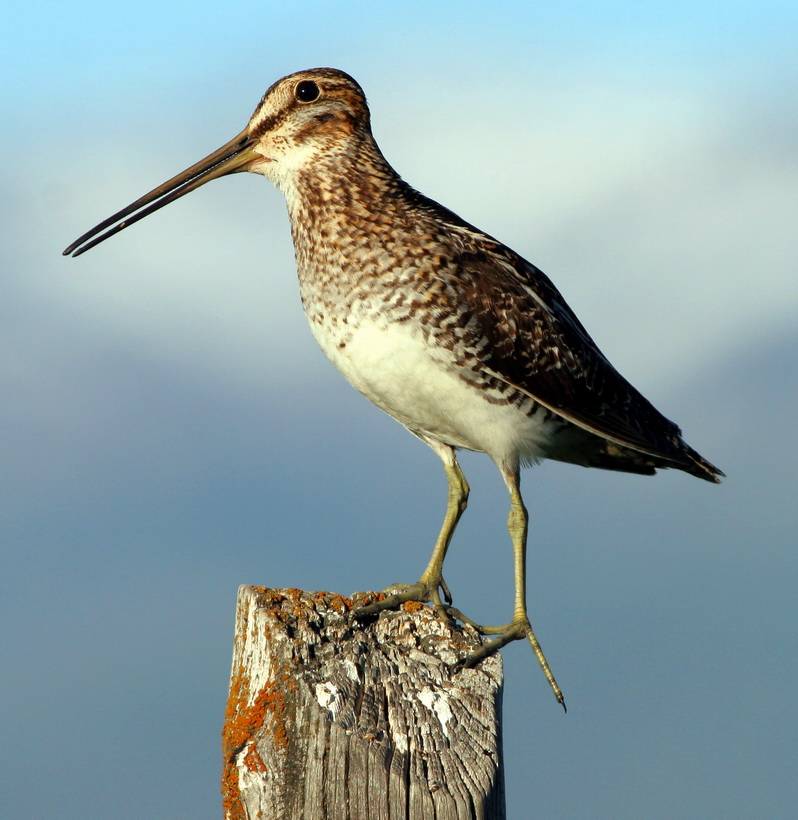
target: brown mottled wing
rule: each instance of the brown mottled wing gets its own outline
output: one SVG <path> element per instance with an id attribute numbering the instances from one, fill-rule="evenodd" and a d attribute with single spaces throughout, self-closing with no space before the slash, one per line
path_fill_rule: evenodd
<path id="1" fill-rule="evenodd" d="M 510 250 L 486 237 L 476 248 L 461 255 L 457 261 L 465 300 L 479 319 L 479 331 L 487 341 L 482 351 L 486 369 L 579 426 L 622 445 L 681 464 L 690 462 L 679 428 L 665 417 L 617 372 L 601 352 L 550 280 L 538 269 Z"/>
<path id="2" fill-rule="evenodd" d="M 546 274 L 514 252 L 446 208 L 402 183 L 406 199 L 420 211 L 428 213 L 433 234 L 443 224 L 449 226 L 447 242 L 454 252 L 450 260 L 452 274 L 458 276 L 457 297 L 463 299 L 457 310 L 471 314 L 467 325 L 473 329 L 468 344 L 479 353 L 483 371 L 526 394 L 574 424 L 602 438 L 668 463 L 650 466 L 675 466 L 713 483 L 724 474 L 683 441 L 679 427 L 664 416 L 613 368 Z"/>

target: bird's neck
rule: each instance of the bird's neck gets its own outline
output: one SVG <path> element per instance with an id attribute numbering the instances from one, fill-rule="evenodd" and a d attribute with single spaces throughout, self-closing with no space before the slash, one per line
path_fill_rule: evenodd
<path id="1" fill-rule="evenodd" d="M 367 143 L 355 151 L 319 160 L 281 185 L 286 197 L 300 274 L 318 265 L 347 267 L 349 254 L 360 253 L 366 248 L 374 248 L 384 240 L 388 232 L 395 233 L 410 221 L 411 204 L 407 193 L 410 189 L 381 155 L 376 145 Z"/>

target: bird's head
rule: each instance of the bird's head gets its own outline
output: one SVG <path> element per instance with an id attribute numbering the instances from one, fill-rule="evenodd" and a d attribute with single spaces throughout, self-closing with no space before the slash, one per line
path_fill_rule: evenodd
<path id="1" fill-rule="evenodd" d="M 279 183 L 282 178 L 356 149 L 364 137 L 370 135 L 369 112 L 362 89 L 349 75 L 337 70 L 321 68 L 298 72 L 280 80 L 267 91 L 251 118 L 246 130 L 252 151 L 259 159 L 252 160 L 249 170 L 261 173 Z"/>
<path id="2" fill-rule="evenodd" d="M 295 73 L 279 80 L 268 89 L 244 130 L 222 147 L 105 220 L 83 235 L 65 250 L 63 254 L 77 256 L 144 217 L 215 178 L 244 171 L 262 174 L 284 190 L 298 173 L 357 150 L 364 140 L 371 141 L 369 113 L 364 94 L 357 82 L 344 72 L 327 68 L 318 68 Z"/>

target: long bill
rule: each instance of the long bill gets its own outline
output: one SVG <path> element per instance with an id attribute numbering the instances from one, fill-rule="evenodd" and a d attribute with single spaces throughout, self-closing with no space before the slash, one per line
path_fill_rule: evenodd
<path id="1" fill-rule="evenodd" d="M 146 194 L 125 208 L 109 217 L 81 236 L 62 252 L 76 257 L 127 227 L 211 180 L 226 175 L 246 170 L 251 162 L 264 159 L 253 150 L 254 142 L 245 129 L 231 141 L 187 169 Z"/>

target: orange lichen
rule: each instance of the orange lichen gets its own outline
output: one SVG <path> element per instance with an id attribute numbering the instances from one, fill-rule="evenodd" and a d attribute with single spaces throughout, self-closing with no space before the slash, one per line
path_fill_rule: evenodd
<path id="1" fill-rule="evenodd" d="M 251 724 L 242 718 L 250 681 L 242 664 L 238 668 L 231 678 L 229 696 L 226 708 L 225 721 L 222 735 L 223 745 L 223 759 L 224 763 L 222 781 L 223 812 L 226 820 L 245 820 L 245 813 L 241 803 L 237 768 L 235 764 L 235 754 L 241 749 L 251 735 Z"/>
<path id="2" fill-rule="evenodd" d="M 351 599 L 339 594 L 333 594 L 328 603 L 329 607 L 340 614 L 351 610 L 353 605 Z"/>
<path id="3" fill-rule="evenodd" d="M 280 678 L 282 686 L 287 690 L 293 693 L 297 692 L 297 682 L 295 677 L 290 671 L 286 670 Z"/>
<path id="4" fill-rule="evenodd" d="M 244 765 L 248 771 L 265 772 L 267 767 L 258 752 L 255 744 L 249 744 L 243 760 Z"/>
<path id="5" fill-rule="evenodd" d="M 252 708 L 260 717 L 260 724 L 257 728 L 261 727 L 267 715 L 271 715 L 273 720 L 274 736 L 275 743 L 280 746 L 287 746 L 288 738 L 285 722 L 286 703 L 284 693 L 276 683 L 269 683 L 261 689 L 256 698 Z"/>
<path id="6" fill-rule="evenodd" d="M 425 605 L 423 603 L 415 601 L 408 601 L 403 604 L 404 610 L 409 613 L 414 613 L 419 611 L 425 608 Z"/>
<path id="7" fill-rule="evenodd" d="M 242 763 L 250 771 L 264 772 L 267 767 L 257 750 L 256 742 L 268 718 L 272 728 L 275 748 L 285 748 L 288 744 L 288 734 L 286 726 L 286 704 L 283 686 L 289 682 L 288 690 L 294 691 L 295 683 L 285 671 L 280 677 L 282 683 L 268 682 L 258 693 L 250 705 L 251 682 L 241 664 L 231 678 L 230 693 L 226 709 L 223 737 L 224 770 L 222 780 L 223 806 L 226 820 L 244 820 L 245 816 L 241 805 L 236 756 L 248 746 Z"/>

